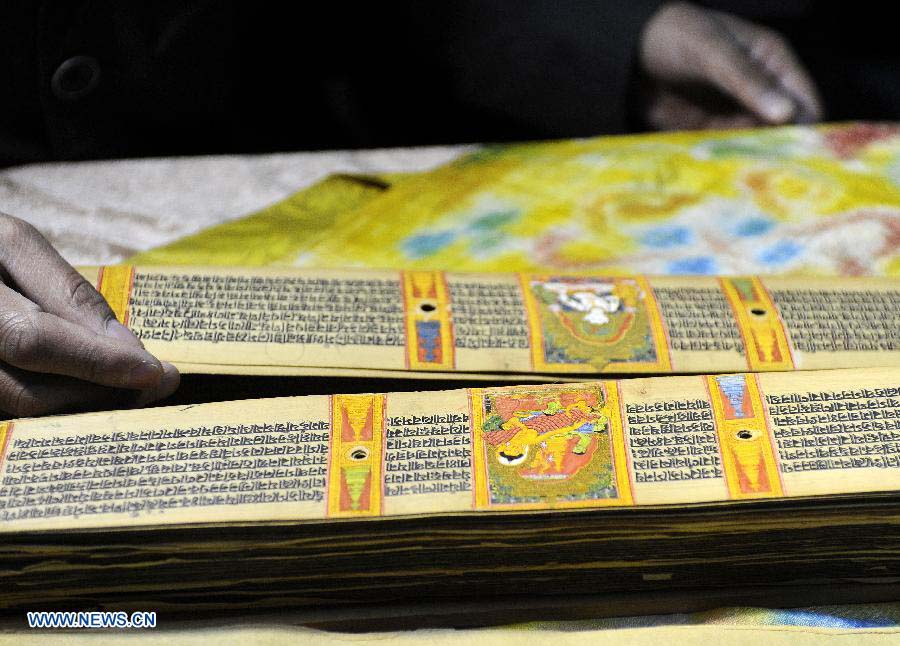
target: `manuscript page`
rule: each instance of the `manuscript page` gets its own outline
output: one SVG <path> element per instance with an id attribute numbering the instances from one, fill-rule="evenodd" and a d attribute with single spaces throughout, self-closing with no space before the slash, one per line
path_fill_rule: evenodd
<path id="1" fill-rule="evenodd" d="M 338 375 L 357 374 L 356 370 L 383 371 L 380 376 L 439 377 L 463 373 L 470 377 L 496 378 L 500 375 L 682 374 L 749 370 L 755 372 L 900 365 L 900 287 L 895 279 L 805 279 L 738 277 L 618 277 L 521 274 L 466 274 L 420 271 L 327 270 L 117 266 L 82 270 L 151 352 L 187 371 L 246 374 L 310 374 L 311 369 L 324 369 Z"/>
<path id="2" fill-rule="evenodd" d="M 880 369 L 668 377 L 401 393 L 292 397 L 18 420 L 0 425 L 0 531 L 259 521 L 320 521 L 428 514 L 453 514 L 690 504 L 900 490 L 900 369 Z"/>

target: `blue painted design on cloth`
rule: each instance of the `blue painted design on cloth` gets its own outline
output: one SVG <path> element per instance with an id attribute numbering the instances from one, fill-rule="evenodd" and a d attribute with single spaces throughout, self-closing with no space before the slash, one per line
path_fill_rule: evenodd
<path id="1" fill-rule="evenodd" d="M 452 231 L 441 231 L 439 232 L 422 234 L 413 236 L 401 242 L 401 246 L 405 255 L 410 258 L 414 259 L 418 259 L 432 255 L 440 251 L 454 242 L 456 238 L 456 233 Z"/>
<path id="2" fill-rule="evenodd" d="M 666 271 L 671 274 L 692 274 L 715 275 L 717 273 L 717 265 L 714 258 L 704 256 L 677 259 L 669 263 Z"/>
<path id="3" fill-rule="evenodd" d="M 494 230 L 514 221 L 519 217 L 520 213 L 515 210 L 507 210 L 503 211 L 495 211 L 487 213 L 476 218 L 469 224 L 469 228 L 476 231 Z"/>
<path id="4" fill-rule="evenodd" d="M 782 240 L 761 251 L 757 256 L 758 261 L 771 265 L 780 265 L 794 259 L 802 253 L 803 247 L 795 242 L 790 240 Z"/>
<path id="5" fill-rule="evenodd" d="M 734 234 L 741 237 L 752 237 L 764 234 L 771 230 L 776 225 L 772 221 L 759 217 L 755 217 L 746 219 L 738 223 L 733 230 Z"/>
<path id="6" fill-rule="evenodd" d="M 644 245 L 655 248 L 669 248 L 684 245 L 690 243 L 693 238 L 693 234 L 689 228 L 681 226 L 674 226 L 670 227 L 661 227 L 648 231 L 643 235 L 641 240 Z"/>

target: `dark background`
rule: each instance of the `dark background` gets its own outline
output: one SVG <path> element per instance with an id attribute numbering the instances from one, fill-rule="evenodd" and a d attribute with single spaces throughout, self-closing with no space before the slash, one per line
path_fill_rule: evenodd
<path id="1" fill-rule="evenodd" d="M 110 0 L 41 2 L 9 0 L 0 9 L 0 165 L 50 160 L 363 147 L 555 138 L 645 130 L 635 102 L 640 73 L 635 56 L 642 26 L 661 3 L 651 0 L 617 1 L 460 0 L 455 2 L 291 3 L 200 1 L 114 2 Z M 786 1 L 701 2 L 773 27 L 787 35 L 819 86 L 829 120 L 900 120 L 900 61 L 896 23 L 890 3 Z M 64 62 L 86 56 L 94 67 L 69 66 L 62 92 L 54 80 Z"/>

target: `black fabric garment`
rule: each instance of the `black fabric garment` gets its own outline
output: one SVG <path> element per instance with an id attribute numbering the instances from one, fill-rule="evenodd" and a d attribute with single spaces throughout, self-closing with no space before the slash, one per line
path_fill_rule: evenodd
<path id="1" fill-rule="evenodd" d="M 655 2 L 643 1 L 639 12 L 618 3 L 560 2 L 387 3 L 383 6 L 343 4 L 314 9 L 310 3 L 262 3 L 158 0 L 151 3 L 125 3 L 108 0 L 9 1 L 0 8 L 0 165 L 43 160 L 376 146 L 541 137 L 624 130 L 624 98 L 639 30 Z M 61 65 L 75 57 L 90 57 L 99 68 L 99 83 L 83 97 L 63 99 L 53 90 L 53 77 Z"/>
<path id="2" fill-rule="evenodd" d="M 314 147 L 352 142 L 336 138 L 341 132 L 329 103 L 326 80 L 338 56 L 324 49 L 331 42 L 319 37 L 314 46 L 309 33 L 332 20 L 309 11 L 262 12 L 243 3 L 162 0 L 149 3 L 122 3 L 113 0 L 14 2 L 4 5 L 11 18 L 3 17 L 2 93 L 6 100 L 0 106 L 0 162 L 10 163 L 43 159 L 74 159 L 261 149 L 272 147 L 277 134 L 287 147 Z M 52 77 L 63 62 L 84 55 L 98 61 L 100 81 L 91 93 L 76 99 L 61 98 L 53 89 Z"/>
<path id="3" fill-rule="evenodd" d="M 482 0 L 458 0 L 435 8 L 427 3 L 416 5 L 417 31 L 431 35 L 434 53 L 443 63 L 442 75 L 447 78 L 453 95 L 465 104 L 513 123 L 518 131 L 539 133 L 544 137 L 583 136 L 595 134 L 625 132 L 627 125 L 627 102 L 636 69 L 636 56 L 642 27 L 662 3 L 657 0 L 632 0 L 628 2 L 594 2 L 583 0 L 518 0 L 514 2 L 486 2 Z"/>
<path id="4" fill-rule="evenodd" d="M 660 4 L 659 0 L 461 0 L 443 2 L 337 3 L 253 3 L 237 0 L 157 0 L 145 3 L 104 0 L 5 0 L 0 11 L 0 166 L 35 161 L 210 153 L 228 153 L 554 138 L 624 132 L 640 124 L 639 111 L 629 102 L 638 77 L 637 48 L 643 26 Z M 807 0 L 721 0 L 704 3 L 774 26 L 789 35 L 822 88 L 830 118 L 900 118 L 900 65 L 888 11 Z"/>

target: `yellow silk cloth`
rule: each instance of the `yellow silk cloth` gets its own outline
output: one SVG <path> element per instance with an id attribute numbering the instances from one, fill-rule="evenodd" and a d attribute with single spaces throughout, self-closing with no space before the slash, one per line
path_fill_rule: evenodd
<path id="1" fill-rule="evenodd" d="M 639 135 L 486 147 L 430 172 L 372 178 L 337 175 L 248 217 L 216 227 L 134 258 L 135 263 L 216 265 L 417 268 L 487 271 L 551 271 L 589 273 L 872 275 L 900 275 L 900 125 L 853 123 L 822 126 Z"/>

